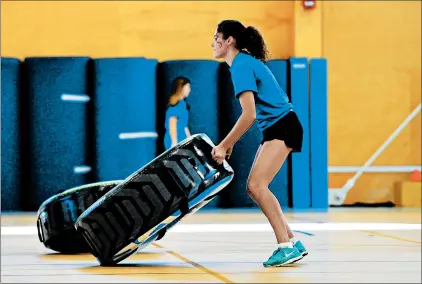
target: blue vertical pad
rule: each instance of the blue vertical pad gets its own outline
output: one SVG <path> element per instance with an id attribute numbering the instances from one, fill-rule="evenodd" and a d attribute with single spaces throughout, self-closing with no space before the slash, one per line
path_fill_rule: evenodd
<path id="1" fill-rule="evenodd" d="M 94 60 L 94 66 L 95 78 L 94 83 L 95 93 L 94 97 L 96 133 L 96 165 L 97 179 L 101 181 L 120 179 L 124 179 L 156 157 L 156 73 L 158 61 L 142 58 L 103 58 Z"/>
<path id="2" fill-rule="evenodd" d="M 29 105 L 29 112 L 28 121 L 31 135 L 30 144 L 30 164 L 31 188 L 26 189 L 31 192 L 32 197 L 28 197 L 30 209 L 35 209 L 46 199 L 55 194 L 60 190 L 84 184 L 90 171 L 90 164 L 87 160 L 87 148 L 88 138 L 86 129 L 87 117 L 87 105 L 90 101 L 87 82 L 89 57 L 51 57 L 49 58 L 29 58 L 25 59 L 27 83 L 26 101 Z"/>
<path id="3" fill-rule="evenodd" d="M 327 60 L 323 58 L 310 59 L 310 134 L 311 174 L 312 206 L 313 208 L 324 209 L 328 209 L 328 142 L 327 109 Z"/>
<path id="4" fill-rule="evenodd" d="M 289 177 L 288 175 L 289 159 L 286 159 L 282 167 L 279 172 L 274 178 L 272 182 L 269 187 L 270 189 L 279 201 L 282 207 L 288 207 L 288 187 Z M 287 85 L 288 81 L 287 70 L 287 60 L 270 60 L 267 65 L 273 74 L 281 88 L 287 93 Z"/>
<path id="5" fill-rule="evenodd" d="M 255 123 L 242 137 L 234 146 L 232 155 L 229 163 L 232 167 L 235 173 L 232 181 L 221 194 L 221 206 L 226 208 L 237 207 L 256 207 L 255 202 L 247 195 L 247 180 L 257 151 L 260 145 L 262 139 L 262 135 Z M 242 109 L 238 99 L 234 95 L 233 85 L 229 68 L 226 63 L 221 63 L 220 72 L 220 112 L 219 116 L 220 120 L 220 133 L 221 141 L 229 133 L 242 113 Z"/>
<path id="6" fill-rule="evenodd" d="M 1 207 L 2 211 L 7 210 L 21 210 L 20 197 L 21 181 L 21 159 L 20 150 L 21 132 L 19 131 L 20 123 L 19 87 L 20 83 L 20 60 L 13 58 L 1 58 L 1 196 Z"/>
<path id="7" fill-rule="evenodd" d="M 307 58 L 290 58 L 290 91 L 291 101 L 296 112 L 303 127 L 303 138 L 302 151 L 299 153 L 292 153 L 291 158 L 291 173 L 292 195 L 292 207 L 295 209 L 306 209 L 310 208 L 311 204 L 310 173 L 310 166 L 309 119 L 309 103 L 308 80 L 308 62 Z"/>
<path id="8" fill-rule="evenodd" d="M 162 62 L 160 68 L 160 78 L 159 82 L 160 88 L 159 96 L 160 96 L 159 114 L 162 127 L 164 127 L 165 107 L 171 91 L 171 84 L 174 79 L 179 76 L 187 77 L 191 82 L 191 92 L 187 100 L 190 106 L 189 115 L 189 127 L 191 134 L 200 133 L 205 133 L 215 143 L 219 143 L 218 110 L 218 78 L 219 62 L 208 60 L 175 60 Z M 218 202 L 218 197 L 205 206 L 208 208 L 217 206 Z M 164 131 L 161 133 L 164 135 Z"/>

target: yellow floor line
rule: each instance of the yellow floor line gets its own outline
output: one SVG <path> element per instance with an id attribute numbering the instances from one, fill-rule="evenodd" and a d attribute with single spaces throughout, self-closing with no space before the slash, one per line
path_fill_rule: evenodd
<path id="1" fill-rule="evenodd" d="M 166 250 L 167 252 L 168 253 L 185 262 L 186 263 L 190 264 L 196 268 L 216 278 L 225 283 L 234 283 L 234 282 L 218 273 L 207 268 L 195 262 L 190 260 L 183 256 L 173 251 L 170 251 Z M 153 243 L 151 244 L 158 248 L 165 249 L 164 247 L 155 243 Z"/>
<path id="2" fill-rule="evenodd" d="M 361 232 L 364 232 L 372 234 L 383 237 L 407 242 L 419 244 L 422 244 L 422 242 L 420 241 L 411 240 L 404 238 L 399 237 L 392 235 L 382 233 L 375 231 L 371 231 L 365 230 Z"/>

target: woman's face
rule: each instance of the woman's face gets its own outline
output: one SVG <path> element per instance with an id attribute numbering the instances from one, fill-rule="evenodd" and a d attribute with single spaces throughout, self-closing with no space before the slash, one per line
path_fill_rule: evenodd
<path id="1" fill-rule="evenodd" d="M 217 29 L 216 28 L 214 35 L 214 39 L 211 45 L 213 49 L 213 54 L 214 58 L 218 59 L 220 58 L 224 58 L 227 53 L 229 44 L 228 43 L 228 39 L 226 40 L 223 39 L 223 34 L 217 31 Z"/>
<path id="2" fill-rule="evenodd" d="M 183 98 L 184 98 L 188 97 L 191 91 L 191 88 L 190 83 L 185 84 L 182 88 L 182 94 Z"/>

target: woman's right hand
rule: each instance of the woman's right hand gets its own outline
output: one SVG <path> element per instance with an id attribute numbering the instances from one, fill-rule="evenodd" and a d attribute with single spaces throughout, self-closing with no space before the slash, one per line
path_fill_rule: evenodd
<path id="1" fill-rule="evenodd" d="M 230 159 L 233 149 L 233 147 L 229 148 L 228 148 L 226 155 L 226 158 L 229 159 Z"/>
<path id="2" fill-rule="evenodd" d="M 213 148 L 211 153 L 214 160 L 219 164 L 223 163 L 224 160 L 227 154 L 227 150 L 229 150 L 223 147 L 223 146 L 219 144 Z"/>

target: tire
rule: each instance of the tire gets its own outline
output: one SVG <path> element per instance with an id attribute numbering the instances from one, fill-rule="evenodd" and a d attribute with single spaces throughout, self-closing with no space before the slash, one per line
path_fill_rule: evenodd
<path id="1" fill-rule="evenodd" d="M 37 213 L 37 227 L 39 240 L 48 248 L 57 252 L 69 254 L 80 253 L 86 253 L 91 252 L 90 246 L 86 242 L 82 235 L 79 234 L 74 227 L 75 222 L 82 212 L 83 212 L 101 197 L 117 185 L 123 180 L 118 180 L 114 181 L 93 183 L 73 188 L 60 192 L 46 200 L 41 204 Z"/>
<path id="2" fill-rule="evenodd" d="M 78 219 L 75 224 L 76 230 L 84 236 L 87 242 L 91 246 L 92 252 L 102 266 L 116 264 L 164 235 L 168 230 L 179 222 L 184 216 L 194 213 L 209 202 L 225 187 L 230 183 L 235 173 L 226 161 L 219 166 L 211 157 L 211 151 L 214 144 L 205 134 L 196 134 L 186 139 L 162 154 L 134 173 L 88 208 Z"/>

